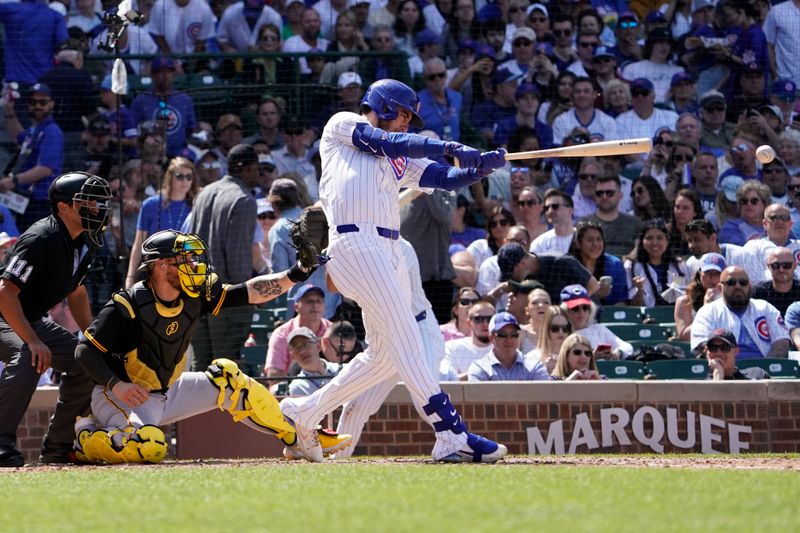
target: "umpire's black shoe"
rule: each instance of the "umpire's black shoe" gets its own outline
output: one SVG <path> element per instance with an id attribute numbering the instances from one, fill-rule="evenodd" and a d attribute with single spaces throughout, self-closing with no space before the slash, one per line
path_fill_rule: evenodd
<path id="1" fill-rule="evenodd" d="M 24 466 L 25 461 L 20 452 L 11 446 L 5 445 L 0 446 L 0 467 L 15 468 Z"/>
<path id="2" fill-rule="evenodd" d="M 75 463 L 75 460 L 72 447 L 65 447 L 55 446 L 57 447 L 44 448 L 41 450 L 38 462 L 40 465 L 47 464 L 68 464 Z"/>

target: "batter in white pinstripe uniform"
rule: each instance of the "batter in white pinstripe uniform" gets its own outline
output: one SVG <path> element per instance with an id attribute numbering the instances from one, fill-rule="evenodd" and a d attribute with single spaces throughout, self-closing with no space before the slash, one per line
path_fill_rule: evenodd
<path id="1" fill-rule="evenodd" d="M 423 354 L 424 348 L 412 307 L 411 288 L 401 247 L 398 243 L 400 220 L 398 194 L 401 186 L 424 190 L 437 187 L 452 190 L 475 183 L 505 163 L 502 151 L 482 153 L 458 143 L 438 141 L 407 132 L 409 127 L 422 128 L 417 95 L 411 88 L 394 80 L 380 80 L 369 87 L 361 106 L 362 115 L 346 112 L 335 114 L 324 129 L 320 145 L 322 168 L 320 199 L 330 225 L 328 274 L 343 295 L 358 302 L 363 312 L 370 342 L 369 348 L 349 362 L 333 380 L 310 396 L 284 399 L 280 409 L 295 425 L 301 450 L 306 459 L 321 463 L 323 456 L 315 426 L 326 414 L 371 388 L 399 376 L 406 385 L 418 410 L 424 412 L 435 431 L 436 439 L 432 454 L 435 460 L 454 462 L 495 462 L 507 453 L 506 447 L 469 432 L 447 394 L 443 393 Z M 436 163 L 430 157 L 456 156 L 464 168 L 460 169 Z"/>
<path id="2" fill-rule="evenodd" d="M 444 354 L 444 339 L 429 302 L 422 287 L 418 258 L 411 244 L 405 239 L 401 237 L 398 241 L 404 260 L 409 279 L 413 309 L 422 340 L 424 360 L 433 376 L 438 380 L 440 362 Z M 356 399 L 345 404 L 337 428 L 337 433 L 342 433 L 344 428 L 348 428 L 347 434 L 352 435 L 352 445 L 336 453 L 337 458 L 349 457 L 360 438 L 363 428 L 370 416 L 376 413 L 400 379 L 399 374 L 396 374 L 380 384 L 374 386 L 360 395 Z M 364 313 L 363 317 L 366 328 L 370 331 L 369 317 Z M 425 418 L 424 411 L 419 414 Z M 365 340 L 370 343 L 369 337 Z"/>

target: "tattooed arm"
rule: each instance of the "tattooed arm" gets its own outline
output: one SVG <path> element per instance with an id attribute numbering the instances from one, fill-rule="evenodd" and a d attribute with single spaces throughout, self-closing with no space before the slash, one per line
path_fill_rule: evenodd
<path id="1" fill-rule="evenodd" d="M 288 278 L 288 271 L 275 274 L 271 274 L 254 277 L 245 283 L 248 295 L 248 303 L 253 304 L 260 304 L 269 301 L 286 292 L 294 285 L 293 281 Z"/>

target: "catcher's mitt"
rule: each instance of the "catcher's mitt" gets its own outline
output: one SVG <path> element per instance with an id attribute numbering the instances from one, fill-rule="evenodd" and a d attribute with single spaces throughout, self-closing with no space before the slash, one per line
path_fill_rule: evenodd
<path id="1" fill-rule="evenodd" d="M 328 246 L 328 223 L 325 215 L 321 207 L 312 206 L 304 209 L 298 220 L 294 221 L 290 233 L 292 245 L 297 251 L 298 261 L 302 267 L 308 269 L 315 268 L 324 263 L 329 259 L 323 252 Z"/>

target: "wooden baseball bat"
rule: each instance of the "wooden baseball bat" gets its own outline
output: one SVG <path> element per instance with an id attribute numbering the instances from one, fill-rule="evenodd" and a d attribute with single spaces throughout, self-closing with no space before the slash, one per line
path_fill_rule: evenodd
<path id="1" fill-rule="evenodd" d="M 583 144 L 550 149 L 510 153 L 505 154 L 506 161 L 558 157 L 581 157 L 604 156 L 623 155 L 649 152 L 652 148 L 652 141 L 648 138 L 636 138 Z"/>

